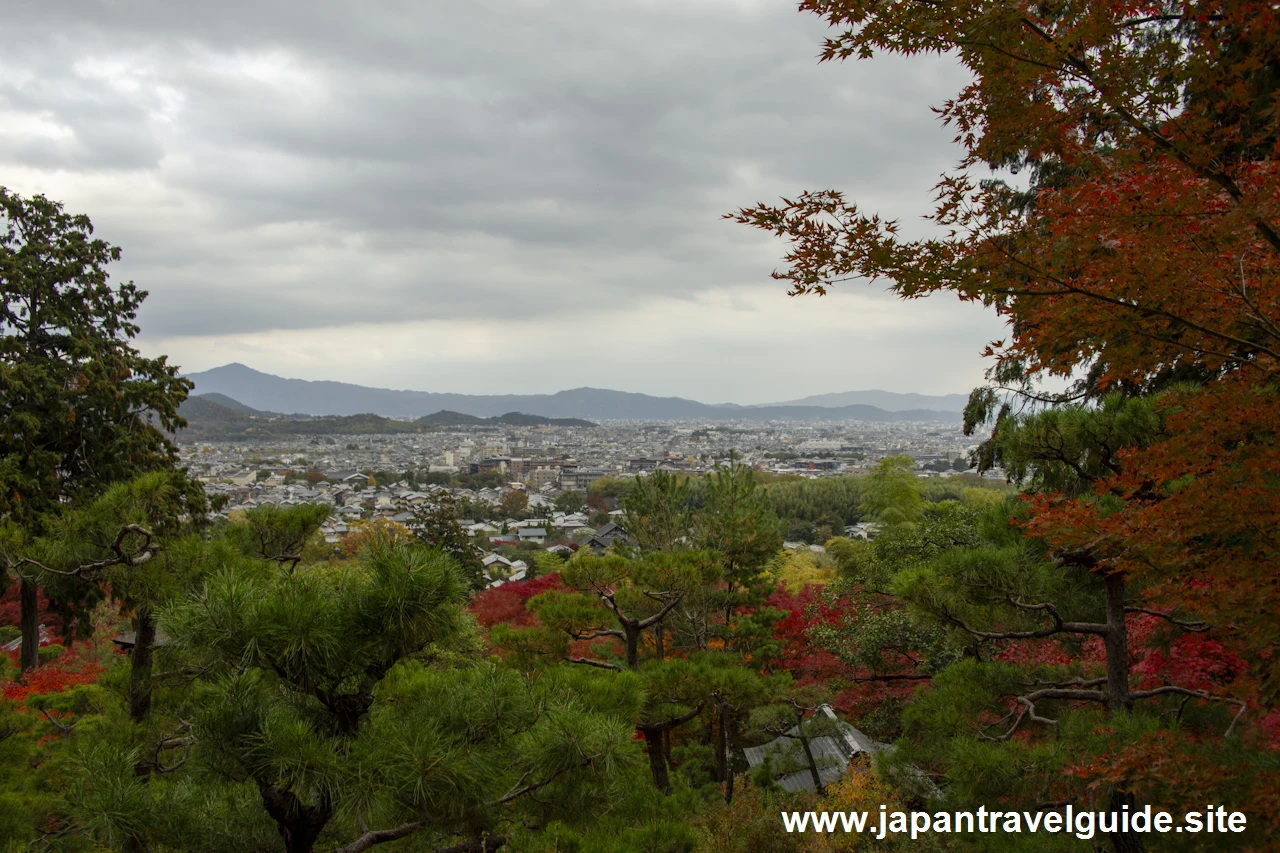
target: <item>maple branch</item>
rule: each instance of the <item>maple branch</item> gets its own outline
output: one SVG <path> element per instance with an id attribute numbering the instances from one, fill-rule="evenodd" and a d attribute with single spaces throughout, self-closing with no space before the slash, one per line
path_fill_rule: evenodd
<path id="1" fill-rule="evenodd" d="M 1087 392 L 1079 392 L 1072 394 L 1039 394 L 1024 389 L 1001 385 L 994 385 L 995 390 L 1007 392 L 1029 399 L 1035 402 L 1047 403 L 1053 405 L 1059 405 L 1078 401 L 1087 397 Z"/>
<path id="2" fill-rule="evenodd" d="M 1157 22 L 1170 22 L 1187 20 L 1188 16 L 1177 14 L 1165 14 L 1161 15 L 1152 15 L 1116 22 L 1116 28 L 1127 28 Z M 1204 15 L 1203 21 L 1218 22 L 1223 20 L 1224 16 L 1217 14 Z"/>
<path id="3" fill-rule="evenodd" d="M 1239 710 L 1222 736 L 1228 738 L 1247 709 L 1247 703 L 1242 700 L 1226 697 L 1216 696 L 1204 690 L 1195 690 L 1169 685 L 1161 687 L 1139 691 L 1135 691 L 1130 694 L 1131 698 L 1135 700 L 1165 695 L 1177 695 L 1217 702 L 1223 702 L 1240 706 Z"/>
<path id="4" fill-rule="evenodd" d="M 1272 337 L 1280 338 L 1280 326 L 1264 314 L 1261 308 L 1248 294 L 1248 283 L 1244 268 L 1244 261 L 1242 257 L 1238 260 L 1240 271 L 1240 281 L 1237 288 L 1232 280 L 1232 295 L 1237 295 L 1250 309 L 1253 313 L 1251 318 L 1264 328 Z"/>
<path id="5" fill-rule="evenodd" d="M 1057 285 L 1061 290 L 1041 291 L 1026 289 L 996 289 L 989 291 L 994 294 L 1017 296 L 1051 296 L 1078 295 L 1118 307 L 1150 315 L 1161 316 L 1171 321 L 1234 344 L 1245 349 L 1264 353 L 1280 361 L 1280 353 L 1270 348 L 1208 327 L 1189 319 L 1160 308 L 1135 303 L 1083 288 L 1044 271 L 1001 246 L 998 241 L 990 240 L 985 241 L 1008 261 L 1023 268 L 1026 272 Z"/>
<path id="6" fill-rule="evenodd" d="M 1261 369 L 1257 364 L 1240 356 L 1222 352 L 1198 345 L 1189 345 L 1178 340 L 1135 328 L 1132 332 L 1142 337 L 1168 344 L 1176 348 L 1193 352 L 1200 355 L 1209 355 L 1218 357 L 1229 363 L 1235 363 L 1245 366 L 1249 366 Z"/>
<path id="7" fill-rule="evenodd" d="M 1194 621 L 1187 621 L 1176 618 L 1171 613 L 1166 613 L 1143 608 L 1126 606 L 1123 612 L 1130 613 L 1141 613 L 1161 618 L 1182 629 L 1189 632 L 1202 633 L 1211 630 L 1212 626 L 1207 622 L 1198 620 Z"/>
<path id="8" fill-rule="evenodd" d="M 991 41 L 966 39 L 955 39 L 954 44 L 959 47 L 986 48 L 1015 61 L 1056 72 L 1067 72 L 1062 66 L 1018 54 Z"/>
<path id="9" fill-rule="evenodd" d="M 1197 176 L 1215 183 L 1223 189 L 1238 206 L 1243 203 L 1243 192 L 1233 179 L 1223 170 L 1208 168 L 1197 164 L 1170 139 L 1138 118 L 1125 106 L 1119 103 L 1098 84 L 1087 61 L 1073 54 L 1062 46 L 1049 32 L 1024 15 L 1021 22 L 1054 49 L 1074 71 L 1076 77 L 1090 86 L 1102 102 L 1134 130 L 1151 140 L 1156 146 L 1170 155 Z M 1250 214 L 1250 220 L 1254 227 L 1274 250 L 1280 251 L 1280 233 L 1258 214 Z"/>

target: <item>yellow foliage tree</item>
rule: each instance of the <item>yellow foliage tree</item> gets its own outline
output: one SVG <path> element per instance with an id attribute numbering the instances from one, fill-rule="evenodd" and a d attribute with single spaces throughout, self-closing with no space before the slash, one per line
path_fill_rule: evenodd
<path id="1" fill-rule="evenodd" d="M 348 527 L 349 533 L 339 543 L 339 549 L 345 556 L 354 556 L 369 545 L 379 542 L 408 543 L 414 540 L 413 533 L 404 525 L 384 517 L 352 522 Z"/>
<path id="2" fill-rule="evenodd" d="M 826 555 L 813 552 L 807 549 L 794 550 L 782 549 L 770 563 L 769 572 L 791 592 L 797 592 L 807 585 L 825 585 L 835 578 L 834 562 Z"/>

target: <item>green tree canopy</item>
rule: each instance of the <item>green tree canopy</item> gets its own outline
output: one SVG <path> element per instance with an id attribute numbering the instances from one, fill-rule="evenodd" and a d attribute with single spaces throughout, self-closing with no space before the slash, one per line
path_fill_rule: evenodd
<path id="1" fill-rule="evenodd" d="M 112 482 L 123 481 L 140 472 L 174 465 L 176 452 L 165 434 L 185 425 L 177 410 L 192 386 L 163 358 L 146 359 L 129 343 L 140 331 L 134 321 L 146 293 L 131 283 L 110 285 L 107 266 L 120 258 L 120 249 L 94 237 L 89 217 L 65 213 L 62 205 L 41 195 L 24 198 L 0 187 L 0 289 L 4 297 L 0 313 L 0 512 L 38 535 L 54 508 L 95 495 Z M 24 669 L 36 666 L 37 626 L 37 579 L 20 572 Z M 69 617 L 83 608 L 92 591 L 83 585 L 58 590 L 49 598 L 53 607 Z"/>

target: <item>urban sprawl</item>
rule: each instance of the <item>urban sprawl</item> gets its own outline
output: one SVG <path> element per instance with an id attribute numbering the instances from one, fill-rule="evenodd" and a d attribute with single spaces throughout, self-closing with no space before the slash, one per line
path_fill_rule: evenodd
<path id="1" fill-rule="evenodd" d="M 951 477 L 969 469 L 968 456 L 980 438 L 963 434 L 959 424 L 915 423 L 740 423 L 707 425 L 645 421 L 613 421 L 589 427 L 542 426 L 491 428 L 390 435 L 273 437 L 269 439 L 182 443 L 182 461 L 211 496 L 224 496 L 221 516 L 263 505 L 323 504 L 332 508 L 323 530 L 326 541 L 336 546 L 363 523 L 382 518 L 411 527 L 416 512 L 447 491 L 468 516 L 461 523 L 486 553 L 485 562 L 492 583 L 522 577 L 527 562 L 502 556 L 516 546 L 565 552 L 588 546 L 603 550 L 619 534 L 617 505 L 586 501 L 595 486 L 664 470 L 698 475 L 735 462 L 772 475 L 811 478 L 864 474 L 887 456 L 911 456 L 919 478 Z M 847 535 L 867 536 L 866 524 L 844 530 Z M 503 517 L 503 507 L 521 507 L 510 517 Z M 998 469 L 984 476 L 1003 480 Z M 508 500 L 512 492 L 522 492 L 522 499 Z"/>

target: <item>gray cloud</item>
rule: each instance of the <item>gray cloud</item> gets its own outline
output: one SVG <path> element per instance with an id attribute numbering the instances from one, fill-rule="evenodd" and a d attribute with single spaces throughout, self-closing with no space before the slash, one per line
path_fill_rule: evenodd
<path id="1" fill-rule="evenodd" d="M 126 249 L 119 272 L 152 291 L 142 316 L 145 337 L 181 349 L 198 338 L 327 330 L 349 325 L 518 318 L 532 324 L 572 324 L 587 306 L 618 305 L 648 323 L 673 310 L 707 311 L 698 294 L 763 284 L 785 247 L 718 218 L 735 206 L 834 185 L 916 229 L 936 177 L 957 155 L 926 106 L 952 95 L 964 78 L 947 59 L 886 60 L 819 68 L 815 60 L 824 28 L 788 3 L 660 0 L 488 0 L 484 2 L 230 2 L 225 3 L 122 2 L 8 3 L 6 51 L 0 60 L 0 179 L 19 191 L 45 190 L 93 216 L 99 233 Z M 970 365 L 993 325 L 970 316 L 947 334 Z M 878 301 L 886 318 L 904 307 Z M 293 365 L 324 375 L 323 362 Z"/>

